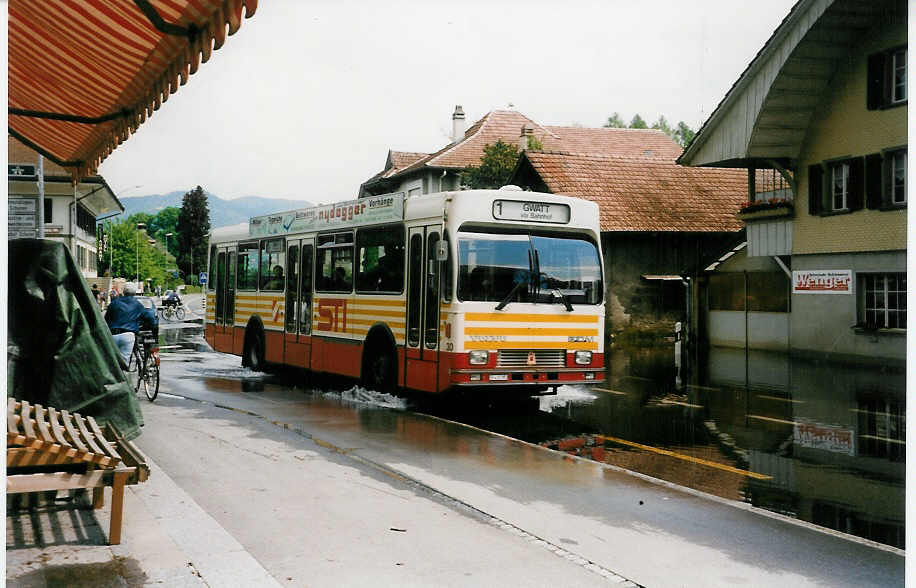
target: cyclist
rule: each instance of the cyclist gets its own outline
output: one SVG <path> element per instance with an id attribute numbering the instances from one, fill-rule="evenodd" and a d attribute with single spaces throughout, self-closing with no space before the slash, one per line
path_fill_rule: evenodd
<path id="1" fill-rule="evenodd" d="M 125 365 L 129 365 L 136 334 L 144 327 L 156 333 L 158 329 L 158 320 L 155 312 L 151 309 L 144 307 L 142 303 L 134 297 L 137 293 L 135 285 L 131 283 L 126 283 L 123 289 L 122 295 L 112 300 L 105 314 L 105 318 L 117 346 L 124 360 Z"/>
<path id="2" fill-rule="evenodd" d="M 162 302 L 163 306 L 170 306 L 179 307 L 182 303 L 180 297 L 176 291 L 170 291 Z"/>

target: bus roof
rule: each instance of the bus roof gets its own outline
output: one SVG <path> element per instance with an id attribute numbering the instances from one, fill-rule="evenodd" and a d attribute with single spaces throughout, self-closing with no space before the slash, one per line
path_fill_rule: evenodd
<path id="1" fill-rule="evenodd" d="M 239 241 L 253 238 L 339 229 L 417 219 L 442 217 L 448 208 L 449 221 L 478 221 L 482 223 L 505 224 L 525 223 L 546 226 L 593 229 L 598 232 L 598 208 L 595 203 L 574 197 L 544 193 L 524 191 L 514 186 L 505 186 L 497 190 L 473 190 L 433 193 L 407 198 L 404 192 L 386 194 L 251 217 L 247 223 L 214 229 L 211 233 L 211 240 L 220 242 Z"/>

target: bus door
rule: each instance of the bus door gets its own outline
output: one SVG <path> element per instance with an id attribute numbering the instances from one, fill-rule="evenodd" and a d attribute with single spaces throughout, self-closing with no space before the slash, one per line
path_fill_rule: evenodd
<path id="1" fill-rule="evenodd" d="M 424 227 L 414 227 L 409 230 L 408 266 L 407 327 L 407 336 L 404 371 L 405 375 L 405 385 L 410 388 L 432 392 L 438 391 L 439 334 L 440 314 L 439 296 L 440 280 L 439 274 L 441 265 L 437 260 L 437 251 L 441 233 L 438 224 Z"/>
<path id="2" fill-rule="evenodd" d="M 235 248 L 221 248 L 217 249 L 215 303 L 214 348 L 219 351 L 232 352 L 233 324 L 234 320 L 235 270 Z"/>
<path id="3" fill-rule="evenodd" d="M 284 338 L 285 339 L 284 364 L 307 368 L 311 368 L 311 340 L 313 252 L 314 244 L 312 239 L 291 240 L 287 240 L 287 265 Z"/>

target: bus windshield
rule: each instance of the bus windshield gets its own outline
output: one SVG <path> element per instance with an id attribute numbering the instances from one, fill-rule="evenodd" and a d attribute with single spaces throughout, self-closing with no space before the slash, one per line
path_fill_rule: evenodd
<path id="1" fill-rule="evenodd" d="M 580 236 L 531 233 L 509 233 L 459 232 L 457 236 L 459 272 L 458 281 L 458 298 L 463 301 L 487 301 L 500 303 L 500 307 L 509 302 L 531 302 L 565 304 L 599 304 L 602 299 L 602 283 L 599 253 L 594 242 Z"/>

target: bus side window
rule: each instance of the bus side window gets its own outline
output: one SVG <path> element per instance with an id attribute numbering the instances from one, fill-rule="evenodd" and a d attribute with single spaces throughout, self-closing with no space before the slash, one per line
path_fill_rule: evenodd
<path id="1" fill-rule="evenodd" d="M 209 264 L 209 273 L 208 290 L 215 290 L 216 286 L 215 282 L 217 278 L 216 274 L 217 260 L 216 261 L 217 252 L 216 254 L 217 249 L 215 245 L 210 247 Z"/>
<path id="2" fill-rule="evenodd" d="M 319 280 L 316 288 L 320 291 L 345 293 L 352 291 L 353 283 L 353 233 L 350 231 L 345 233 L 319 235 L 317 239 L 317 269 Z"/>
<path id="3" fill-rule="evenodd" d="M 257 290 L 258 284 L 258 257 L 259 251 L 258 242 L 252 243 L 243 243 L 238 245 L 237 268 L 237 286 L 238 290 Z"/>
<path id="4" fill-rule="evenodd" d="M 375 293 L 373 292 L 399 293 L 403 292 L 404 272 L 404 228 L 401 224 L 357 230 L 357 272 L 356 285 L 357 291 Z"/>
<path id="5" fill-rule="evenodd" d="M 426 311 L 425 324 L 425 344 L 427 349 L 435 349 L 438 343 L 438 332 L 440 311 L 439 306 L 439 275 L 440 263 L 436 258 L 437 245 L 439 240 L 439 234 L 435 232 L 430 232 L 427 237 L 427 259 L 426 263 L 427 273 L 426 279 L 427 283 L 425 307 Z"/>
<path id="6" fill-rule="evenodd" d="M 300 317 L 299 334 L 309 335 L 311 331 L 312 309 L 312 301 L 313 249 L 313 245 L 303 245 L 302 250 L 302 270 L 300 304 Z"/>
<path id="7" fill-rule="evenodd" d="M 409 345 L 415 347 L 420 344 L 420 333 L 422 278 L 422 264 L 423 260 L 422 253 L 422 235 L 418 233 L 412 235 L 410 240 L 409 261 L 408 309 L 408 321 L 407 328 Z"/>
<path id="8" fill-rule="evenodd" d="M 299 261 L 298 257 L 299 245 L 290 245 L 288 249 L 288 253 L 287 257 L 289 270 L 287 276 L 285 311 L 285 327 L 287 332 L 292 333 L 296 333 L 297 324 L 298 298 L 298 273 Z"/>
<path id="9" fill-rule="evenodd" d="M 448 259 L 442 262 L 441 263 L 440 288 L 441 292 L 441 298 L 442 302 L 447 303 L 451 302 L 452 294 L 452 267 L 454 262 L 450 252 Z M 444 232 L 443 239 L 447 247 L 449 243 L 449 237 L 448 232 Z"/>
<path id="10" fill-rule="evenodd" d="M 285 283 L 285 260 L 284 241 L 282 238 L 265 240 L 261 242 L 261 264 L 260 277 L 261 281 L 260 290 L 277 291 L 283 291 Z"/>

